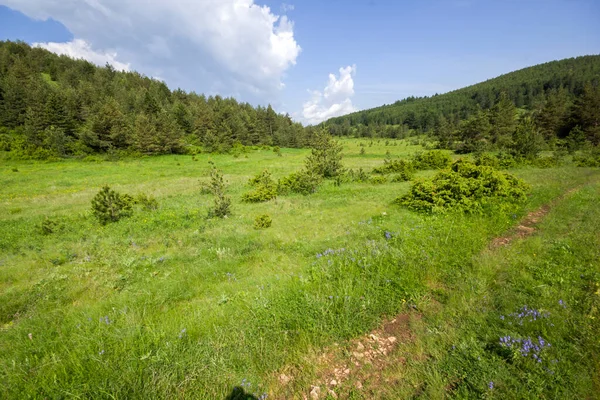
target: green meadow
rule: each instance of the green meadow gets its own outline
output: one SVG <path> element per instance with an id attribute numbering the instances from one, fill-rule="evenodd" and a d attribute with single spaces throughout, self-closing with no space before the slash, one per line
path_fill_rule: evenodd
<path id="1" fill-rule="evenodd" d="M 508 170 L 531 186 L 525 204 L 493 207 L 480 214 L 449 213 L 432 215 L 413 212 L 393 202 L 408 191 L 412 182 L 363 183 L 326 181 L 311 195 L 290 194 L 262 203 L 242 203 L 248 180 L 267 168 L 276 180 L 302 168 L 310 149 L 281 149 L 281 157 L 269 147 L 248 148 L 240 154 L 166 155 L 110 161 L 95 157 L 55 162 L 0 161 L 0 398 L 97 399 L 166 398 L 204 399 L 249 398 L 307 398 L 323 371 L 316 359 L 333 346 L 344 347 L 399 314 L 411 315 L 411 340 L 400 340 L 384 370 L 360 375 L 360 389 L 354 376 L 328 391 L 324 382 L 320 397 L 361 398 L 596 398 L 600 392 L 600 208 L 600 171 L 596 168 L 577 168 L 568 159 L 564 166 L 544 169 L 526 166 Z M 387 158 L 408 158 L 423 149 L 416 140 L 344 140 L 344 167 L 370 172 Z M 105 183 L 121 193 L 153 195 L 159 208 L 148 212 L 137 207 L 131 217 L 102 226 L 92 215 L 90 201 Z M 200 190 L 210 171 L 210 160 L 223 172 L 232 204 L 229 218 L 205 218 L 214 198 Z M 552 205 L 530 235 L 515 238 L 507 246 L 491 247 L 494 238 L 509 235 L 522 218 L 545 205 Z M 267 213 L 274 221 L 268 229 L 254 229 L 254 218 Z M 41 229 L 47 218 L 55 222 L 51 233 Z M 431 177 L 436 171 L 418 171 L 417 177 Z M 522 351 L 528 339 L 533 349 Z M 284 372 L 290 382 L 280 382 Z"/>

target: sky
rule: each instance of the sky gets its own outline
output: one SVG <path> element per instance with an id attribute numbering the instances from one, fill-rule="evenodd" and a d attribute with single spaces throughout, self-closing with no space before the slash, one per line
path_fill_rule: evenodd
<path id="1" fill-rule="evenodd" d="M 136 71 L 165 82 L 170 88 L 214 95 L 229 96 L 257 105 L 271 104 L 278 112 L 289 113 L 295 120 L 307 124 L 315 124 L 331 117 L 392 103 L 407 96 L 426 96 L 450 91 L 528 66 L 559 59 L 600 53 L 600 1 L 596 0 L 309 0 L 133 0 L 0 0 L 0 40 L 21 40 L 57 53 L 86 59 L 99 65 L 111 64 L 119 70 Z"/>

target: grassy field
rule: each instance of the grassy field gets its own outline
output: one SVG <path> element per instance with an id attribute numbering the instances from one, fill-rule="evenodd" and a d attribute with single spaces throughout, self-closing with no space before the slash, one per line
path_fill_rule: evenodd
<path id="1" fill-rule="evenodd" d="M 510 171 L 532 186 L 527 204 L 480 215 L 451 214 L 428 216 L 412 212 L 391 203 L 409 189 L 410 182 L 380 184 L 324 182 L 316 194 L 281 196 L 269 202 L 257 204 L 241 203 L 247 180 L 267 167 L 277 179 L 301 168 L 309 150 L 283 149 L 281 158 L 270 149 L 256 149 L 241 155 L 166 156 L 116 161 L 42 163 L 1 161 L 0 171 L 0 398 L 178 398 L 225 399 L 236 386 L 257 397 L 302 398 L 322 372 L 316 358 L 335 343 L 341 345 L 376 328 L 383 320 L 401 313 L 414 315 L 411 340 L 402 341 L 389 357 L 399 359 L 371 378 L 362 379 L 360 391 L 351 380 L 333 388 L 343 398 L 596 398 L 600 390 L 600 344 L 598 340 L 600 296 L 600 170 L 570 167 L 545 169 L 527 167 Z M 123 193 L 155 195 L 159 203 L 158 211 L 136 211 L 132 217 L 102 227 L 90 214 L 90 201 L 104 183 Z M 344 140 L 344 166 L 369 170 L 381 164 L 388 151 L 390 157 L 407 157 L 421 148 L 404 141 L 374 141 Z M 232 202 L 232 215 L 226 219 L 205 219 L 212 195 L 201 194 L 200 184 L 209 174 L 209 160 L 224 172 Z M 533 235 L 490 250 L 492 238 L 505 235 L 524 215 L 576 188 L 557 201 Z M 552 343 L 541 349 L 543 362 L 499 341 L 504 337 Z M 40 227 L 46 216 L 58 220 L 62 229 L 45 236 Z M 267 213 L 273 218 L 272 228 L 254 230 L 254 217 Z M 537 320 L 520 325 L 524 306 L 541 314 Z M 284 384 L 278 377 L 283 370 L 292 380 Z M 435 171 L 421 171 L 418 176 L 431 176 Z"/>

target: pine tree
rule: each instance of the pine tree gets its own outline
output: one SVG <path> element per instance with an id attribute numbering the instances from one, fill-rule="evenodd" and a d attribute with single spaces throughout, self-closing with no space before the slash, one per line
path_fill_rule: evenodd
<path id="1" fill-rule="evenodd" d="M 516 117 L 516 108 L 513 102 L 508 97 L 507 92 L 502 92 L 498 101 L 492 108 L 489 115 L 490 123 L 490 134 L 492 143 L 499 149 L 504 149 L 509 147 L 517 124 Z"/>

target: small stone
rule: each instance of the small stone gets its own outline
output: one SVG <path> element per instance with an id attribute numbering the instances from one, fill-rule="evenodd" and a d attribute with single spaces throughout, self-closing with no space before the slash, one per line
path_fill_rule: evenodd
<path id="1" fill-rule="evenodd" d="M 329 384 L 332 386 L 335 386 L 339 383 L 334 379 L 332 379 Z"/>
<path id="2" fill-rule="evenodd" d="M 364 356 L 364 354 L 362 353 L 357 352 L 353 352 L 352 355 L 358 359 L 362 359 Z"/>
<path id="3" fill-rule="evenodd" d="M 311 399 L 316 400 L 318 400 L 320 396 L 320 387 L 318 386 L 312 386 L 311 388 L 310 395 Z"/>
<path id="4" fill-rule="evenodd" d="M 361 382 L 359 381 L 358 380 L 355 384 L 355 387 L 360 390 L 361 388 L 362 390 L 363 386 Z"/>
<path id="5" fill-rule="evenodd" d="M 337 399 L 338 397 L 337 395 L 333 390 L 329 389 L 328 388 L 328 393 L 332 398 Z"/>
<path id="6" fill-rule="evenodd" d="M 372 340 L 376 341 L 378 340 L 378 336 L 377 336 L 374 334 L 370 334 L 369 336 Z"/>
<path id="7" fill-rule="evenodd" d="M 397 341 L 397 338 L 393 336 L 392 336 L 388 338 L 388 341 L 393 344 L 394 343 Z"/>
<path id="8" fill-rule="evenodd" d="M 279 380 L 282 385 L 287 385 L 290 381 L 291 379 L 292 378 L 284 374 L 282 374 L 279 376 Z"/>
<path id="9" fill-rule="evenodd" d="M 357 351 L 362 351 L 364 350 L 364 346 L 360 341 L 357 346 Z"/>

